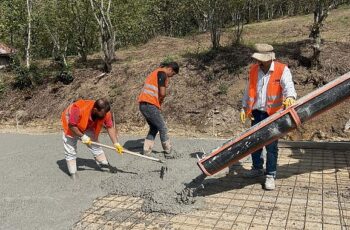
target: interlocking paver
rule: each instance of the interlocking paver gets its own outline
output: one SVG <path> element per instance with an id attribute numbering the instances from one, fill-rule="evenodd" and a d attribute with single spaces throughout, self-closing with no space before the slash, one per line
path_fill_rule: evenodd
<path id="1" fill-rule="evenodd" d="M 268 228 L 273 227 L 280 227 L 281 229 L 285 227 L 287 222 L 286 217 L 285 219 L 275 218 L 271 218 L 268 226 L 270 227 Z"/>
<path id="2" fill-rule="evenodd" d="M 245 162 L 233 169 L 237 172 L 226 176 L 224 172 L 212 178 L 222 178 L 222 185 L 212 188 L 208 188 L 212 193 L 204 198 L 204 204 L 201 209 L 176 215 L 165 215 L 157 213 L 146 213 L 140 210 L 143 202 L 142 198 L 116 195 L 108 195 L 95 200 L 92 207 L 86 210 L 81 216 L 81 220 L 74 225 L 73 229 L 189 229 L 215 229 L 219 230 L 236 229 L 328 229 L 348 229 L 350 224 L 350 181 L 349 177 L 350 153 L 334 154 L 330 151 L 307 149 L 281 149 L 279 164 L 278 178 L 276 182 L 276 189 L 272 191 L 266 191 L 262 189 L 263 179 L 258 179 L 247 185 L 230 190 L 225 189 L 225 183 L 245 184 L 245 180 L 238 172 L 251 168 L 250 162 Z M 113 219 L 113 212 L 121 212 L 125 210 L 125 219 Z"/>
<path id="3" fill-rule="evenodd" d="M 305 230 L 311 230 L 322 229 L 322 223 L 318 222 L 319 223 L 315 222 L 306 222 L 305 225 Z"/>
<path id="4" fill-rule="evenodd" d="M 254 218 L 252 222 L 254 224 L 268 226 L 268 225 L 270 221 L 270 217 L 258 216 L 254 216 Z"/>
<path id="5" fill-rule="evenodd" d="M 226 229 L 230 230 L 233 224 L 231 221 L 229 221 L 219 220 L 214 227 L 217 228 Z"/>
<path id="6" fill-rule="evenodd" d="M 300 229 L 300 230 L 304 229 L 304 222 L 302 221 L 288 219 L 286 229 Z"/>
<path id="7" fill-rule="evenodd" d="M 205 218 L 202 219 L 199 225 L 202 226 L 210 227 L 214 227 L 218 221 L 219 220 L 215 219 L 205 217 Z"/>

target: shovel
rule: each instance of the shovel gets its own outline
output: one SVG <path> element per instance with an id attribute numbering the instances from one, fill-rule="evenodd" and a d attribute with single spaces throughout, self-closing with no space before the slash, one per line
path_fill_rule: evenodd
<path id="1" fill-rule="evenodd" d="M 143 158 L 154 161 L 162 163 L 166 163 L 165 162 L 159 159 L 153 157 L 145 156 L 135 152 L 130 151 L 124 148 L 123 147 L 123 152 L 131 155 Z M 115 150 L 115 147 L 110 146 L 95 142 L 91 142 L 91 144 L 103 147 L 110 149 Z"/>

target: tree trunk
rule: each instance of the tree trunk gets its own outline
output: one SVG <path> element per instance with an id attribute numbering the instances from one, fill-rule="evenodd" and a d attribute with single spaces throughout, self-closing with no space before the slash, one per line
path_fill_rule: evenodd
<path id="1" fill-rule="evenodd" d="M 320 30 L 323 25 L 324 20 L 327 18 L 330 9 L 332 9 L 335 5 L 332 3 L 328 5 L 323 5 L 325 4 L 323 0 L 318 0 L 315 2 L 314 11 L 314 22 L 309 35 L 310 38 L 313 38 L 314 42 L 313 47 L 313 55 L 311 59 L 312 66 L 318 68 L 322 67 L 319 59 L 321 51 L 321 37 Z"/>
<path id="2" fill-rule="evenodd" d="M 30 55 L 31 37 L 31 23 L 32 19 L 31 18 L 32 6 L 32 2 L 31 0 L 27 0 L 27 21 L 28 25 L 27 32 L 27 39 L 26 56 L 26 66 L 29 70 L 30 66 Z"/>
<path id="3" fill-rule="evenodd" d="M 232 15 L 232 20 L 234 25 L 233 44 L 239 44 L 241 41 L 242 34 L 243 30 L 244 22 L 244 18 L 245 18 L 243 14 L 245 13 L 244 8 L 242 9 L 235 9 L 235 11 Z"/>
<path id="4" fill-rule="evenodd" d="M 90 1 L 94 14 L 99 26 L 101 35 L 101 44 L 102 50 L 104 53 L 104 71 L 108 73 L 109 72 L 111 72 L 112 68 L 112 62 L 116 59 L 115 54 L 115 32 L 111 22 L 110 15 L 111 0 L 109 0 L 107 8 L 105 8 L 104 4 L 104 0 L 101 0 L 99 5 L 96 0 L 90 0 Z"/>

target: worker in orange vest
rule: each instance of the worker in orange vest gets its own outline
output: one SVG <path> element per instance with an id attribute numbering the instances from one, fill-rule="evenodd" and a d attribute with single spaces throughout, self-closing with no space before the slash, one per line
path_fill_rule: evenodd
<path id="1" fill-rule="evenodd" d="M 250 69 L 249 80 L 242 102 L 242 109 L 239 117 L 244 124 L 248 117 L 252 120 L 251 124 L 252 126 L 260 122 L 284 107 L 285 108 L 294 104 L 297 96 L 292 78 L 291 72 L 287 66 L 275 60 L 275 54 L 271 45 L 265 44 L 256 44 L 255 47 L 256 51 L 251 57 L 256 60 L 257 63 L 252 65 Z M 272 143 L 265 146 L 266 150 L 266 172 L 265 189 L 270 190 L 275 189 L 275 182 L 277 166 L 278 150 L 278 139 Z M 244 176 L 249 177 L 256 177 L 264 175 L 263 167 L 264 161 L 262 154 L 262 149 L 258 149 L 252 156 L 253 165 L 251 170 Z"/>
<path id="2" fill-rule="evenodd" d="M 158 132 L 159 132 L 162 145 L 166 158 L 170 158 L 174 157 L 174 150 L 169 139 L 168 135 L 168 131 L 163 117 L 161 113 L 161 107 L 163 103 L 164 99 L 166 95 L 166 89 L 169 83 L 169 79 L 171 78 L 179 72 L 179 65 L 175 62 L 171 62 L 167 63 L 163 63 L 149 75 L 146 79 L 142 90 L 139 96 L 138 100 L 139 104 L 139 108 L 142 114 L 145 118 L 149 126 L 149 131 L 147 136 L 145 139 L 143 149 L 143 154 L 147 155 L 151 153 L 154 145 L 155 138 Z"/>
<path id="3" fill-rule="evenodd" d="M 99 134 L 103 126 L 106 128 L 110 138 L 117 152 L 122 155 L 123 151 L 123 147 L 119 144 L 116 130 L 113 126 L 112 117 L 110 111 L 110 103 L 105 99 L 99 99 L 97 100 L 79 100 L 68 106 L 62 114 L 61 119 L 64 132 L 63 136 L 65 157 L 69 173 L 72 179 L 76 179 L 77 167 L 76 163 L 77 145 L 77 141 L 80 140 L 86 145 L 92 153 L 98 166 L 101 168 L 111 168 L 101 147 L 93 145 L 92 141 L 97 142 Z"/>

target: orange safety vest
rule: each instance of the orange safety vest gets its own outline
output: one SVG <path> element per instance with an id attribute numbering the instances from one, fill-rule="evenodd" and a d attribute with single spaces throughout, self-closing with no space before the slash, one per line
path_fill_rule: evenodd
<path id="1" fill-rule="evenodd" d="M 280 82 L 284 69 L 287 65 L 274 61 L 274 71 L 271 72 L 270 78 L 268 83 L 267 92 L 267 103 L 266 101 L 267 110 L 266 112 L 270 115 L 275 113 L 282 108 L 283 97 L 282 92 L 282 88 Z M 246 102 L 247 106 L 246 110 L 247 114 L 251 113 L 256 100 L 257 88 L 258 77 L 259 65 L 257 64 L 253 64 L 250 70 L 249 83 L 247 103 Z"/>
<path id="2" fill-rule="evenodd" d="M 85 132 L 87 128 L 88 122 L 91 115 L 91 112 L 93 108 L 95 101 L 93 100 L 82 100 L 82 99 L 75 102 L 66 108 L 63 112 L 61 118 L 62 124 L 64 131 L 65 135 L 73 137 L 74 135 L 70 129 L 69 126 L 68 122 L 69 122 L 70 111 L 73 105 L 77 106 L 79 108 L 80 112 L 80 120 L 77 126 L 81 132 Z M 97 121 L 96 129 L 94 130 L 95 138 L 97 139 L 100 132 L 104 123 L 104 120 L 106 119 L 108 112 L 105 117 L 106 118 Z"/>
<path id="3" fill-rule="evenodd" d="M 162 68 L 158 68 L 152 72 L 146 79 L 142 90 L 139 96 L 138 100 L 139 104 L 141 102 L 146 102 L 151 104 L 154 105 L 160 109 L 161 106 L 159 100 L 159 96 L 158 77 L 158 72 L 160 71 L 164 71 L 164 69 Z M 168 85 L 168 78 L 167 78 L 165 84 L 167 88 Z"/>

